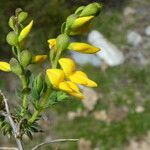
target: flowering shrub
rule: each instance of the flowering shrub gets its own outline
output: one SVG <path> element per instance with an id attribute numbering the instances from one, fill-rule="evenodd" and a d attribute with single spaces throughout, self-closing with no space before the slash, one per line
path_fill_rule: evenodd
<path id="1" fill-rule="evenodd" d="M 23 149 L 21 141 L 24 134 L 28 136 L 28 137 L 32 139 L 32 134 L 35 132 L 40 132 L 41 130 L 38 124 L 38 121 L 41 117 L 40 113 L 46 111 L 46 109 L 51 107 L 59 102 L 65 101 L 70 96 L 74 96 L 80 99 L 84 99 L 84 96 L 81 91 L 78 85 L 81 85 L 89 87 L 96 87 L 97 85 L 95 82 L 88 78 L 88 76 L 83 72 L 76 69 L 75 62 L 70 58 L 62 58 L 61 55 L 64 51 L 68 50 L 72 50 L 77 52 L 89 54 L 98 52 L 100 49 L 86 43 L 76 42 L 71 42 L 70 38 L 71 36 L 80 35 L 88 31 L 91 27 L 92 22 L 95 17 L 99 14 L 101 9 L 101 5 L 97 3 L 93 3 L 86 6 L 82 6 L 77 9 L 74 14 L 70 15 L 62 25 L 61 28 L 61 34 L 56 37 L 56 39 L 49 39 L 48 42 L 50 50 L 45 54 L 33 56 L 30 50 L 25 47 L 25 43 L 33 25 L 33 19 L 28 25 L 23 25 L 28 16 L 28 13 L 21 10 L 22 9 L 17 9 L 14 16 L 10 17 L 9 21 L 9 25 L 12 30 L 8 34 L 6 38 L 8 44 L 11 46 L 14 57 L 8 62 L 4 62 L 0 61 L 0 71 L 11 72 L 17 75 L 22 85 L 22 89 L 19 89 L 18 92 L 19 97 L 22 102 L 20 108 L 15 108 L 17 112 L 10 114 L 7 106 L 7 102 L 2 92 L 0 95 L 0 111 L 4 113 L 0 113 L 0 126 L 4 134 L 11 135 L 13 134 L 15 136 L 17 144 L 19 145 L 17 140 L 20 139 L 20 144 L 19 149 Z M 33 71 L 28 68 L 29 65 L 35 65 L 44 62 L 47 58 L 50 62 L 50 68 L 46 70 L 45 74 L 39 73 L 37 76 L 33 75 Z"/>

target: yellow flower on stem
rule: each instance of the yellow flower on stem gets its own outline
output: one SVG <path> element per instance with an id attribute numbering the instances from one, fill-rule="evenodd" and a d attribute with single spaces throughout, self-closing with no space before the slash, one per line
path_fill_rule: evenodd
<path id="1" fill-rule="evenodd" d="M 62 90 L 70 94 L 71 95 L 75 96 L 81 99 L 83 99 L 84 96 L 83 95 L 80 91 L 77 85 L 74 83 L 70 81 L 65 81 L 65 75 L 63 71 L 64 70 L 58 69 L 47 69 L 46 73 L 48 78 L 53 86 L 58 89 Z"/>
<path id="2" fill-rule="evenodd" d="M 94 81 L 90 80 L 86 74 L 84 72 L 80 71 L 75 71 L 75 64 L 73 60 L 69 58 L 61 58 L 60 60 L 59 58 L 59 63 L 65 74 L 67 78 L 71 80 L 73 82 L 77 84 L 79 84 L 90 87 L 96 87 L 97 85 Z"/>
<path id="3" fill-rule="evenodd" d="M 89 22 L 90 20 L 94 18 L 94 16 L 88 16 L 84 17 L 80 17 L 76 19 L 73 23 L 71 27 L 71 29 L 76 29 L 83 26 Z"/>
<path id="4" fill-rule="evenodd" d="M 67 92 L 71 95 L 79 98 L 82 99 L 84 98 L 84 96 L 80 91 L 77 85 L 74 83 L 70 81 L 64 81 L 66 82 L 61 82 L 59 85 L 59 89 L 60 89 Z"/>
<path id="5" fill-rule="evenodd" d="M 47 42 L 49 43 L 49 47 L 50 49 L 56 46 L 56 39 L 49 39 Z"/>
<path id="6" fill-rule="evenodd" d="M 85 53 L 90 54 L 95 53 L 101 50 L 99 49 L 101 48 L 98 48 L 89 44 L 85 43 L 75 42 L 71 43 L 70 43 L 68 47 L 69 50 L 73 50 L 81 53 Z"/>
<path id="7" fill-rule="evenodd" d="M 10 66 L 10 64 L 9 63 L 0 61 L 0 70 L 7 72 L 10 72 L 11 71 Z"/>
<path id="8" fill-rule="evenodd" d="M 47 59 L 47 55 L 35 55 L 37 56 L 33 56 L 32 59 L 32 63 L 41 63 Z"/>
<path id="9" fill-rule="evenodd" d="M 97 52 L 100 51 L 100 48 L 98 48 L 89 44 L 85 43 L 77 42 L 73 42 L 69 44 L 67 48 L 69 50 L 73 50 L 77 52 L 89 54 L 92 54 Z M 56 46 L 56 39 L 49 39 L 48 41 L 50 49 Z"/>
<path id="10" fill-rule="evenodd" d="M 19 37 L 18 38 L 19 43 L 20 42 L 26 38 L 31 30 L 31 29 L 33 25 L 33 20 L 25 27 L 24 27 L 20 33 Z"/>

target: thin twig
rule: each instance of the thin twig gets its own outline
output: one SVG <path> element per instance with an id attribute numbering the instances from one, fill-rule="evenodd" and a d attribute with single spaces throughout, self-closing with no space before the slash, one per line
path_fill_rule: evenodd
<path id="1" fill-rule="evenodd" d="M 75 142 L 79 140 L 80 139 L 55 139 L 57 140 L 53 140 L 41 143 L 32 148 L 32 150 L 35 150 L 41 147 L 41 146 L 53 143 L 62 142 Z"/>
<path id="2" fill-rule="evenodd" d="M 0 150 L 18 150 L 18 148 L 14 147 L 0 147 Z"/>
<path id="3" fill-rule="evenodd" d="M 4 103 L 5 103 L 5 107 L 7 114 L 7 118 L 8 118 L 13 131 L 13 134 L 17 144 L 19 150 L 23 150 L 23 146 L 21 141 L 18 137 L 17 139 L 17 130 L 18 132 L 17 126 L 12 118 L 9 108 L 7 100 L 3 93 L 2 93 L 0 89 L 0 93 L 3 97 Z"/>

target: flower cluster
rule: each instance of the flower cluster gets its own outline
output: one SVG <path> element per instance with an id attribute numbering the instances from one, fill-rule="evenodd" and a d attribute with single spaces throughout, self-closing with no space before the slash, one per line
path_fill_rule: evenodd
<path id="1" fill-rule="evenodd" d="M 53 105 L 66 99 L 69 95 L 74 96 L 80 99 L 85 98 L 79 87 L 80 85 L 90 87 L 95 87 L 98 85 L 93 81 L 83 72 L 78 70 L 74 61 L 70 58 L 61 58 L 62 53 L 68 50 L 74 51 L 79 53 L 92 54 L 99 51 L 101 49 L 87 43 L 77 42 L 72 42 L 71 37 L 75 35 L 80 35 L 86 32 L 91 28 L 93 19 L 100 13 L 102 6 L 98 3 L 94 2 L 86 6 L 82 6 L 77 9 L 74 14 L 71 14 L 61 26 L 61 33 L 55 38 L 48 40 L 50 50 L 46 54 L 38 55 L 34 56 L 31 50 L 27 49 L 25 45 L 28 36 L 33 26 L 33 20 L 26 24 L 24 23 L 28 16 L 28 13 L 21 10 L 22 9 L 17 9 L 14 16 L 10 17 L 8 24 L 12 31 L 7 34 L 6 41 L 11 47 L 13 55 L 9 62 L 0 61 L 0 70 L 6 72 L 11 72 L 15 74 L 20 80 L 21 85 L 22 85 L 21 89 L 17 89 L 18 94 L 20 99 L 22 103 L 20 108 L 16 108 L 17 112 L 14 116 L 14 122 L 18 123 L 21 129 L 20 138 L 25 134 L 31 138 L 33 132 L 38 132 L 37 121 L 41 118 L 40 113 L 46 109 L 52 107 Z M 31 68 L 27 66 L 44 62 L 47 59 L 50 63 L 50 68 L 46 70 L 46 72 L 35 75 Z M 3 129 L 5 133 L 9 131 L 9 134 L 13 133 L 12 128 L 8 128 L 5 124 L 6 123 L 8 124 L 7 120 L 4 116 L 0 116 L 0 123 L 2 119 L 3 125 Z"/>
<path id="2" fill-rule="evenodd" d="M 61 67 L 61 69 L 48 69 L 46 72 L 49 79 L 53 86 L 59 89 L 67 92 L 71 95 L 81 98 L 81 99 L 85 97 L 83 95 L 80 91 L 77 85 L 75 84 L 79 84 L 84 85 L 90 87 L 96 87 L 97 85 L 94 81 L 90 80 L 86 74 L 84 72 L 80 71 L 76 71 L 76 69 L 75 64 L 73 60 L 69 58 L 62 58 L 58 60 Z"/>
<path id="3" fill-rule="evenodd" d="M 102 6 L 97 3 L 93 3 L 86 6 L 82 6 L 77 9 L 74 14 L 70 15 L 63 24 L 62 27 L 62 33 L 55 39 L 50 39 L 48 40 L 50 51 L 50 57 L 52 65 L 52 69 L 48 69 L 46 72 L 47 75 L 49 80 L 54 87 L 55 88 L 65 91 L 71 95 L 78 97 L 82 99 L 84 98 L 83 94 L 80 91 L 78 84 L 90 87 L 96 87 L 97 85 L 94 81 L 90 80 L 86 74 L 84 72 L 80 71 L 76 71 L 75 63 L 72 59 L 68 58 L 59 58 L 61 54 L 64 50 L 71 50 L 82 53 L 91 54 L 98 52 L 100 49 L 87 43 L 75 42 L 70 42 L 70 36 L 77 35 L 79 35 L 89 30 L 91 25 L 91 20 L 100 13 L 101 7 Z M 61 68 L 57 68 L 57 62 L 58 62 Z"/>

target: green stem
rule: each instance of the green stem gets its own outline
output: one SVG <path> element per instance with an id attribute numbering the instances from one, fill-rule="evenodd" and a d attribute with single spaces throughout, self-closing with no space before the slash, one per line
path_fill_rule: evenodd
<path id="1" fill-rule="evenodd" d="M 58 50 L 58 51 L 55 58 L 53 65 L 52 63 L 52 68 L 57 68 L 58 60 L 59 59 L 62 52 L 63 51 Z"/>
<path id="2" fill-rule="evenodd" d="M 23 94 L 22 104 L 23 108 L 21 112 L 22 117 L 26 111 L 28 107 L 28 103 L 27 100 L 28 94 L 26 93 Z M 20 79 L 22 83 L 23 89 L 27 88 L 28 87 L 27 82 L 25 75 L 22 75 L 21 74 Z"/>
<path id="3" fill-rule="evenodd" d="M 51 90 L 50 89 L 49 87 L 46 92 L 45 93 L 45 94 L 41 100 L 41 105 L 40 103 L 41 108 L 39 110 L 35 110 L 35 111 L 32 116 L 29 120 L 30 123 L 32 123 L 36 120 L 39 115 L 44 109 L 47 103 L 48 98 Z"/>

